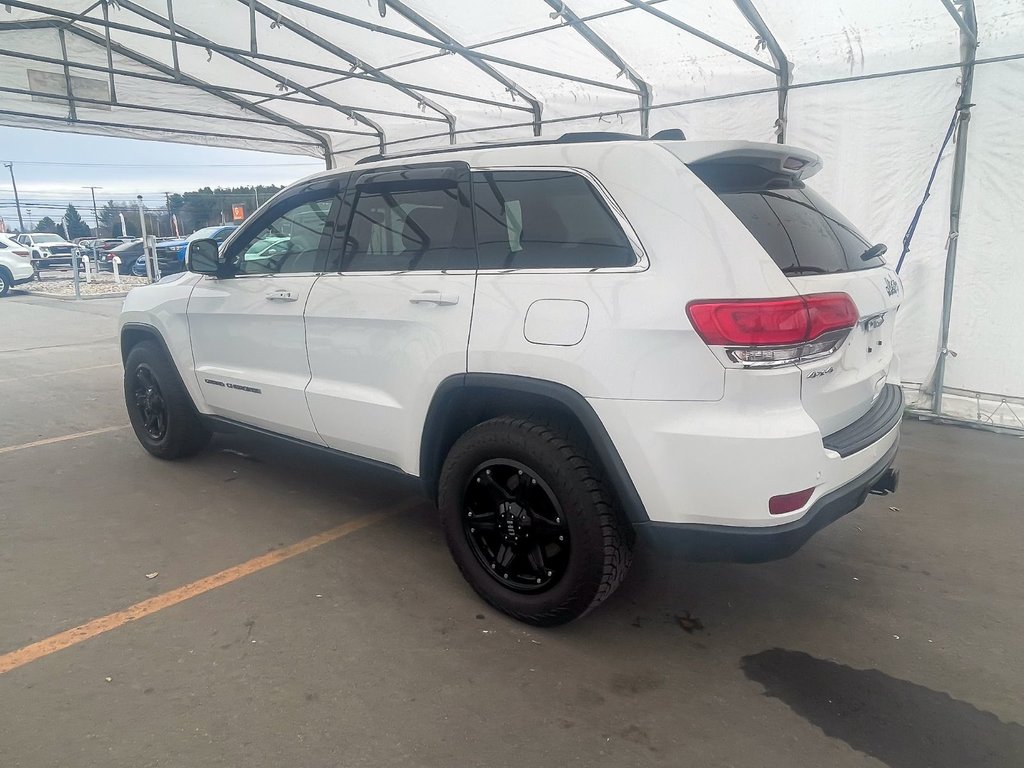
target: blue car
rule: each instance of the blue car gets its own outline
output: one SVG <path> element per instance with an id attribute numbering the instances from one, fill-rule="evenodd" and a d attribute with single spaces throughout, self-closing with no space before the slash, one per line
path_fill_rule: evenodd
<path id="1" fill-rule="evenodd" d="M 207 227 L 199 230 L 184 239 L 159 241 L 156 245 L 156 253 L 161 275 L 166 275 L 184 271 L 184 264 L 188 243 L 193 240 L 200 239 L 214 239 L 219 244 L 223 243 L 232 232 L 238 228 L 236 224 Z M 145 255 L 138 258 L 132 267 L 131 273 L 135 276 L 143 277 L 147 275 L 146 270 Z"/>

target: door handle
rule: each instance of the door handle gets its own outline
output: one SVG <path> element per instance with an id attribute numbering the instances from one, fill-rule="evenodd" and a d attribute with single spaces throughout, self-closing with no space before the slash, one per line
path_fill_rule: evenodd
<path id="1" fill-rule="evenodd" d="M 453 294 L 443 293 L 439 291 L 423 291 L 410 296 L 409 301 L 414 304 L 429 303 L 439 305 L 456 305 L 459 301 L 459 295 Z"/>
<path id="2" fill-rule="evenodd" d="M 265 298 L 269 301 L 277 301 L 290 302 L 295 301 L 299 298 L 295 292 L 284 290 L 277 290 L 266 294 Z"/>

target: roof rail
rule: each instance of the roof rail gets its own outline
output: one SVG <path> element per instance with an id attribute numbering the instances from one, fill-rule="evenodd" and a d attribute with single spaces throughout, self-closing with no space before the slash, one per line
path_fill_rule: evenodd
<path id="1" fill-rule="evenodd" d="M 663 129 L 650 137 L 619 132 L 604 132 L 598 131 L 565 133 L 556 138 L 443 146 L 432 149 L 392 154 L 378 153 L 361 158 L 354 163 L 356 165 L 390 159 L 397 159 L 462 151 L 559 144 L 589 143 L 623 141 L 662 141 L 685 140 L 685 133 L 679 128 Z"/>

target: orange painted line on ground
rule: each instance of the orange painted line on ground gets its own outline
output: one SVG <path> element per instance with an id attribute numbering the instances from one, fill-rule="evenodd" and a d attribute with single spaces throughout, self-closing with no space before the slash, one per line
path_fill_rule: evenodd
<path id="1" fill-rule="evenodd" d="M 4 454 L 31 448 L 63 442 L 120 430 L 127 429 L 129 425 L 119 425 L 100 428 L 92 430 L 55 437 L 42 439 L 37 441 L 19 445 L 4 447 L 0 447 L 0 454 Z"/>
<path id="2" fill-rule="evenodd" d="M 124 610 L 107 615 L 0 656 L 0 675 L 52 654 L 230 583 L 350 534 L 400 512 L 402 508 L 368 514 L 283 548 L 270 552 L 170 591 L 139 602 Z"/>

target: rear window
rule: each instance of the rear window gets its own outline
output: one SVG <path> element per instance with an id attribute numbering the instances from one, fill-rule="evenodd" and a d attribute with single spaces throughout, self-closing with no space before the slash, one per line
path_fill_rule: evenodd
<path id="1" fill-rule="evenodd" d="M 879 255 L 864 261 L 861 256 L 873 245 L 856 227 L 820 195 L 802 183 L 757 167 L 731 164 L 710 163 L 704 165 L 696 164 L 690 167 L 723 201 L 757 240 L 784 273 L 791 276 L 810 274 L 846 272 L 878 267 L 886 263 Z"/>
<path id="2" fill-rule="evenodd" d="M 573 172 L 536 170 L 532 171 L 490 171 L 473 173 L 473 188 L 479 262 L 480 269 L 536 269 L 559 268 L 588 269 L 632 266 L 637 259 L 630 243 L 609 209 L 586 179 Z"/>

